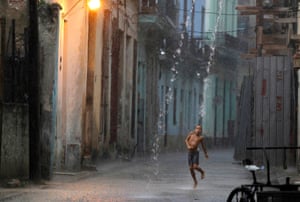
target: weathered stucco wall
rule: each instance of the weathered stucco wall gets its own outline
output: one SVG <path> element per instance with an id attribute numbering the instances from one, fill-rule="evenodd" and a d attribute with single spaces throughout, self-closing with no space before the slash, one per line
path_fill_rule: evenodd
<path id="1" fill-rule="evenodd" d="M 0 59 L 3 59 L 3 64 L 0 60 L 0 100 L 1 104 L 0 123 L 1 128 L 0 131 L 0 178 L 29 178 L 29 143 L 28 122 L 29 124 L 28 115 L 28 106 L 21 104 L 3 103 L 4 93 L 3 89 L 4 85 L 4 61 L 7 57 L 11 57 L 13 48 L 12 39 L 12 24 L 14 19 L 15 27 L 15 54 L 21 57 L 25 55 L 24 37 L 26 36 L 25 31 L 29 24 L 28 5 L 28 0 L 18 0 L 16 1 L 6 0 L 0 2 L 0 13 L 1 23 L 0 34 L 1 38 L 0 45 Z"/>
<path id="2" fill-rule="evenodd" d="M 58 16 L 60 9 L 59 5 L 40 4 L 39 9 L 39 41 L 40 49 L 39 53 L 40 63 L 40 86 L 41 116 L 40 114 L 41 119 L 40 124 L 41 122 L 41 168 L 42 176 L 47 178 L 51 178 L 53 169 L 55 149 L 54 144 L 56 133 L 56 111 L 57 89 L 57 82 L 58 60 L 58 39 L 59 21 Z"/>
<path id="3" fill-rule="evenodd" d="M 2 124 L 1 131 L 2 135 L 0 143 L 1 143 L 1 150 L 0 173 L 0 178 L 29 178 L 29 134 L 28 121 L 29 123 L 28 114 L 28 105 L 20 104 L 1 104 L 2 112 Z"/>
<path id="4" fill-rule="evenodd" d="M 101 113 L 101 108 L 108 106 L 102 103 L 103 83 L 102 78 L 107 78 L 107 72 L 103 75 L 102 70 L 103 59 L 102 57 L 104 53 L 103 48 L 105 47 L 106 54 L 108 47 L 103 45 L 104 35 L 105 31 L 109 32 L 108 27 L 104 28 L 104 12 L 102 12 L 97 14 L 96 30 L 95 51 L 94 60 L 95 68 L 93 82 L 94 80 L 93 98 L 92 127 L 92 135 L 91 139 L 92 143 L 91 145 L 92 149 L 92 157 L 98 156 L 100 149 L 100 144 L 103 143 L 103 138 L 101 138 L 101 128 L 105 123 L 101 124 L 101 117 L 104 117 Z M 105 42 L 109 45 L 109 40 Z M 102 30 L 107 28 L 108 30 Z M 109 62 L 107 60 L 106 64 Z M 107 37 L 107 35 L 104 36 Z"/>
<path id="5" fill-rule="evenodd" d="M 12 42 L 11 38 L 12 34 L 11 29 L 12 25 L 12 21 L 15 20 L 15 29 L 16 49 L 20 55 L 20 56 L 24 56 L 25 51 L 24 48 L 24 36 L 25 28 L 28 27 L 29 21 L 28 8 L 28 4 L 27 0 L 9 1 L 11 0 L 4 0 L 0 2 L 0 17 L 1 21 L 0 34 L 0 79 L 0 100 L 2 100 L 4 95 L 3 96 L 4 90 L 3 91 L 4 85 L 4 57 L 12 55 Z"/>
<path id="6" fill-rule="evenodd" d="M 201 110 L 203 121 L 203 132 L 205 136 L 210 137 L 215 145 L 220 145 L 224 143 L 228 144 L 228 141 L 232 134 L 229 135 L 228 126 L 232 120 L 235 120 L 236 102 L 236 93 L 231 89 L 235 89 L 235 81 L 220 77 L 221 76 L 217 74 L 211 74 L 204 80 L 203 105 L 202 112 Z"/>
<path id="7" fill-rule="evenodd" d="M 8 0 L 2 0 L 0 4 L 0 17 L 5 17 L 7 22 L 6 26 L 7 26 L 8 29 L 11 25 L 11 20 L 14 19 L 16 20 L 16 33 L 22 33 L 24 32 L 24 28 L 28 26 L 29 22 L 28 7 L 28 0 L 14 0 L 16 1 Z M 7 37 L 9 32 L 7 28 Z"/>
<path id="8" fill-rule="evenodd" d="M 60 36 L 60 62 L 58 70 L 58 82 L 57 93 L 58 97 L 57 108 L 57 164 L 69 170 L 78 170 L 80 166 L 82 144 L 83 126 L 83 113 L 85 109 L 86 83 L 87 75 L 87 28 L 88 22 L 85 1 L 82 1 L 75 5 L 69 4 L 64 5 L 62 13 Z"/>

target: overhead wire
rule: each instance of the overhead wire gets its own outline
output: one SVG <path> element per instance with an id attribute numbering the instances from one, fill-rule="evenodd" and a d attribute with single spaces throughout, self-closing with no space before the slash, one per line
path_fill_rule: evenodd
<path id="1" fill-rule="evenodd" d="M 240 28 L 231 30 L 213 31 L 200 31 L 194 30 L 193 33 L 204 35 L 209 35 L 213 33 L 233 33 L 240 32 L 238 33 L 245 32 L 255 30 L 256 27 L 254 26 L 252 27 Z M 204 11 L 194 10 L 195 13 L 208 14 L 219 15 L 219 14 L 220 13 L 209 11 Z M 227 16 L 239 16 L 243 17 L 243 15 L 241 15 L 237 10 L 237 13 L 221 13 L 220 15 Z M 289 11 L 286 11 L 290 14 L 298 13 L 297 12 L 298 8 L 296 7 L 289 7 Z M 183 11 L 190 11 L 190 9 L 185 9 L 177 8 L 173 6 L 169 6 L 165 8 L 167 9 L 171 9 Z M 157 12 L 162 15 L 163 15 L 163 13 L 159 7 Z M 134 16 L 134 15 L 138 15 L 140 13 L 134 13 L 136 14 L 132 14 L 132 16 L 127 16 L 130 18 Z M 191 33 L 192 31 L 188 29 L 186 31 L 187 33 Z M 177 31 L 181 31 L 183 30 L 179 30 Z"/>

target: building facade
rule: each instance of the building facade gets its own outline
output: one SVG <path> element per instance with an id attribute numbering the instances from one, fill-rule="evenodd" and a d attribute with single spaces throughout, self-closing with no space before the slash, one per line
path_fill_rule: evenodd
<path id="1" fill-rule="evenodd" d="M 19 1 L 2 1 L 0 4 L 0 20 L 1 24 L 0 31 L 0 178 L 8 178 L 18 176 L 21 178 L 28 178 L 30 173 L 29 174 L 30 160 L 29 156 L 30 150 L 29 145 L 30 141 L 29 132 L 29 112 L 30 108 L 28 98 L 29 88 L 29 75 L 30 67 L 28 64 L 28 28 L 31 20 L 27 14 L 29 7 L 26 0 L 21 0 Z"/>
<path id="2" fill-rule="evenodd" d="M 137 23 L 138 1 L 121 1 L 101 2 L 101 7 L 97 10 L 93 11 L 88 8 L 86 1 L 66 1 L 58 3 L 64 8 L 60 11 L 59 28 L 58 68 L 56 80 L 57 90 L 54 95 L 57 95 L 56 114 L 57 125 L 56 129 L 55 156 L 57 168 L 65 168 L 73 170 L 79 170 L 82 162 L 88 163 L 93 159 L 102 156 L 113 157 L 127 155 L 135 145 L 135 120 L 136 114 L 135 105 L 136 71 L 137 35 Z"/>
<path id="3" fill-rule="evenodd" d="M 244 95 L 240 97 L 251 108 L 246 112 L 244 107 L 239 108 L 239 117 L 243 116 L 240 111 L 244 111 L 248 114 L 246 122 L 237 124 L 237 140 L 235 157 L 238 159 L 246 158 L 252 158 L 258 162 L 262 161 L 264 155 L 262 150 L 254 151 L 246 150 L 246 147 L 257 147 L 272 148 L 266 152 L 270 160 L 271 165 L 276 166 L 282 166 L 286 168 L 288 164 L 295 165 L 295 159 L 297 152 L 293 149 L 288 152 L 283 148 L 287 148 L 297 146 L 298 134 L 296 113 L 295 112 L 297 99 L 296 84 L 295 80 L 296 76 L 292 60 L 298 57 L 292 57 L 296 50 L 294 45 L 298 42 L 293 39 L 296 35 L 296 12 L 290 12 L 290 8 L 297 8 L 297 1 L 258 1 L 239 1 L 237 8 L 241 16 L 239 20 L 241 27 L 247 28 L 244 36 L 253 40 L 248 40 L 248 53 L 243 55 L 243 62 L 250 67 L 249 76 L 245 79 L 245 83 L 248 83 Z M 299 68 L 296 66 L 294 60 L 294 67 Z M 249 30 L 253 30 L 252 34 Z"/>
<path id="4" fill-rule="evenodd" d="M 66 170 L 77 171 L 98 159 L 104 157 L 116 158 L 120 157 L 124 158 L 133 153 L 136 143 L 136 97 L 135 93 L 136 82 L 137 29 L 139 1 L 101 1 L 101 7 L 93 11 L 88 6 L 88 1 L 42 1 L 38 2 L 24 0 L 1 3 L 1 52 L 1 76 L 5 78 L 9 76 L 3 69 L 7 64 L 5 59 L 6 53 L 5 44 L 9 41 L 8 34 L 8 24 L 4 26 L 4 18 L 15 19 L 23 26 L 17 26 L 17 34 L 11 38 L 15 41 L 15 36 L 23 35 L 19 29 L 28 28 L 33 39 L 32 30 L 37 30 L 34 37 L 37 47 L 33 49 L 36 53 L 32 58 L 36 58 L 38 62 L 36 68 L 29 71 L 29 76 L 36 75 L 32 88 L 22 94 L 26 99 L 29 95 L 29 100 L 24 101 L 26 111 L 20 114 L 21 123 L 25 130 L 27 125 L 27 139 L 18 141 L 26 148 L 23 152 L 26 163 L 22 161 L 27 170 L 25 177 L 32 173 L 37 173 L 37 178 L 51 178 L 54 170 Z M 12 96 L 3 90 L 1 94 L 2 102 L 6 102 L 4 98 L 7 97 L 16 103 L 20 96 Z M 16 46 L 11 49 L 21 54 L 24 52 Z M 25 50 L 28 44 L 24 43 L 19 46 Z M 13 173 L 10 177 L 21 176 L 17 173 Z M 5 89 L 5 85 L 1 82 L 1 89 Z M 3 162 L 8 158 L 0 157 Z M 7 162 L 8 166 L 15 162 Z M 33 122 L 36 127 L 31 129 Z M 3 175 L 7 174 L 6 167 Z M 1 134 L 1 143 L 4 138 Z M 25 83 L 18 86 L 26 86 Z M 1 112 L 6 111 L 3 107 Z M 29 45 L 33 42 L 29 40 Z"/>
<path id="5" fill-rule="evenodd" d="M 1 93 L 3 104 L 7 95 L 15 103 L 23 102 L 18 112 L 19 122 L 27 131 L 19 143 L 26 146 L 23 152 L 26 175 L 37 173 L 37 177 L 51 178 L 54 171 L 61 170 L 78 171 L 84 166 L 88 166 L 102 158 L 130 158 L 137 152 L 157 155 L 161 150 L 178 150 L 185 149 L 184 139 L 189 131 L 193 130 L 196 124 L 203 124 L 204 134 L 212 145 L 227 145 L 232 135 L 232 123 L 235 119 L 236 101 L 236 49 L 226 49 L 228 44 L 235 44 L 236 32 L 229 32 L 237 29 L 234 15 L 217 15 L 221 7 L 209 1 L 177 1 L 162 0 L 118 1 L 100 1 L 101 7 L 95 10 L 89 9 L 87 0 L 73 0 L 43 1 L 38 2 L 23 0 L 25 6 L 22 12 L 17 12 L 17 4 L 12 9 L 17 20 L 30 30 L 30 55 L 28 63 L 31 68 L 28 72 L 32 79 L 24 78 L 28 83 L 28 91 L 24 88 L 20 96 L 7 94 L 5 90 Z M 7 64 L 4 54 L 8 31 L 1 23 L 1 71 Z M 223 1 L 222 14 L 234 12 L 233 7 L 234 1 Z M 10 4 L 5 2 L 0 8 L 6 11 Z M 224 25 L 222 16 L 228 16 L 229 21 Z M 2 108 L 2 126 L 4 119 L 6 110 Z M 4 143 L 4 132 L 1 131 L 1 143 Z M 218 27 L 214 33 L 210 31 L 217 23 Z M 8 74 L 4 72 L 1 76 L 8 79 Z M 9 158 L 0 156 L 2 162 Z M 0 89 L 7 89 L 4 84 L 2 84 Z M 212 17 L 205 14 L 217 13 Z M 24 18 L 30 13 L 31 18 Z M 34 17 L 32 10 L 37 11 Z M 27 45 L 22 46 L 25 52 Z M 9 15 L 5 13 L 1 19 Z M 4 154 L 2 146 L 0 154 Z"/>
<path id="6" fill-rule="evenodd" d="M 224 1 L 206 1 L 205 6 L 205 18 L 204 31 L 207 39 L 206 44 L 209 48 L 209 54 L 206 71 L 208 72 L 204 82 L 204 92 L 202 112 L 203 120 L 203 131 L 210 139 L 213 145 L 223 146 L 230 145 L 233 139 L 234 133 L 234 124 L 236 116 L 237 79 L 238 73 L 237 66 L 237 62 L 239 55 L 237 35 L 237 14 L 235 7 L 237 3 L 235 0 L 231 1 Z"/>

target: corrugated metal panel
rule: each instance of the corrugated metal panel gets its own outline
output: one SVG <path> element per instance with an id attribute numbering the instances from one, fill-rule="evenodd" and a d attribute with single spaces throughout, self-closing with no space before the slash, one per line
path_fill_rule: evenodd
<path id="1" fill-rule="evenodd" d="M 261 57 L 257 58 L 254 74 L 254 128 L 255 126 L 253 146 L 289 146 L 290 129 L 291 119 L 290 121 L 291 107 L 291 75 L 292 69 L 290 57 L 286 56 L 272 56 L 268 57 Z M 277 165 L 282 165 L 283 161 L 283 151 L 268 151 L 269 157 L 272 164 Z M 254 157 L 258 160 L 263 160 L 261 151 L 257 151 Z"/>
<path id="2" fill-rule="evenodd" d="M 242 83 L 238 109 L 237 111 L 236 128 L 235 150 L 234 158 L 237 160 L 242 160 L 248 157 L 246 151 L 246 147 L 252 146 L 251 145 L 251 135 L 253 130 L 252 126 L 253 116 L 252 118 L 253 108 L 253 77 L 251 76 L 245 76 Z"/>

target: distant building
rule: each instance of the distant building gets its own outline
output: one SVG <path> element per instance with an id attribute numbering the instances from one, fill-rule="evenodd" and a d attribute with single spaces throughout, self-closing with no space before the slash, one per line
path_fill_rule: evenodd
<path id="1" fill-rule="evenodd" d="M 203 103 L 202 108 L 203 132 L 211 141 L 212 145 L 229 145 L 233 138 L 234 134 L 234 123 L 236 115 L 237 75 L 237 62 L 239 56 L 237 34 L 237 12 L 235 9 L 237 2 L 234 0 L 228 1 L 222 0 L 220 1 L 206 1 L 205 6 L 205 20 L 204 31 L 207 39 L 204 43 L 209 47 L 208 54 L 209 54 L 207 66 L 206 65 L 207 76 L 204 82 Z"/>

